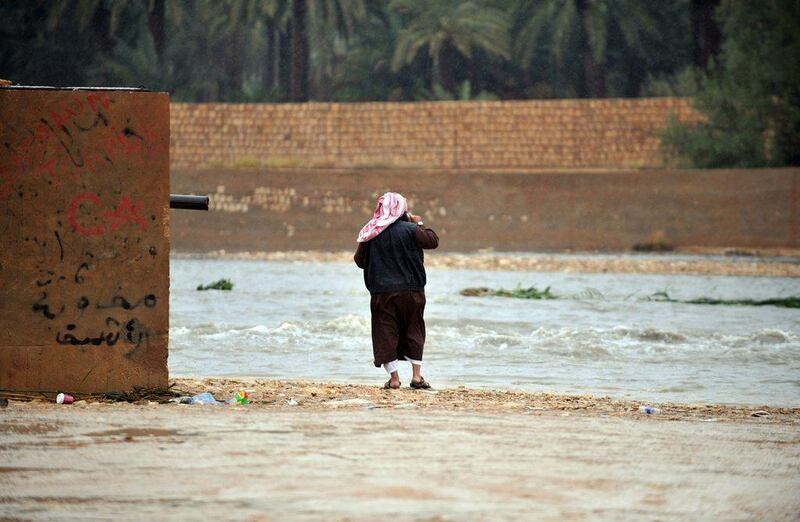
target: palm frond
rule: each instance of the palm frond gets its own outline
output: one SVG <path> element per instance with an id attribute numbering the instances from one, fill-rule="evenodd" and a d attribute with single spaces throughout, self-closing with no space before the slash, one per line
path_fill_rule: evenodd
<path id="1" fill-rule="evenodd" d="M 604 2 L 595 2 L 590 5 L 587 15 L 588 20 L 587 35 L 590 50 L 596 63 L 600 63 L 604 62 L 607 48 L 608 39 L 609 9 L 608 3 Z"/>
<path id="2" fill-rule="evenodd" d="M 391 65 L 392 70 L 396 72 L 405 64 L 412 62 L 420 48 L 428 43 L 425 33 L 415 28 L 410 28 L 401 31 L 398 35 L 394 53 L 392 58 Z"/>
<path id="3" fill-rule="evenodd" d="M 527 13 L 530 13 L 517 35 L 514 44 L 514 48 L 515 54 L 519 55 L 521 62 L 525 68 L 534 58 L 538 45 L 544 34 L 546 25 L 552 24 L 557 7 L 557 0 L 547 0 L 547 1 L 535 3 L 533 7 L 529 7 L 529 2 L 522 2 L 523 6 L 520 10 L 516 12 L 516 16 L 523 16 Z"/>
<path id="4" fill-rule="evenodd" d="M 627 15 L 616 17 L 619 28 L 626 46 L 637 54 L 642 55 L 644 45 L 643 41 L 646 36 L 657 37 L 659 32 L 657 22 L 648 9 L 639 2 L 628 0 L 616 0 L 615 5 L 617 12 L 624 13 Z"/>
<path id="5" fill-rule="evenodd" d="M 562 3 L 554 20 L 553 39 L 553 51 L 556 62 L 561 66 L 564 62 L 564 56 L 572 38 L 576 28 L 580 23 L 576 6 L 574 0 L 568 0 Z"/>

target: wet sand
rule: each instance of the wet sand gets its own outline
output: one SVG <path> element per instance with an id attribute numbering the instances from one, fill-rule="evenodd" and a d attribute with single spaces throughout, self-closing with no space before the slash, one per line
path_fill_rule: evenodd
<path id="1" fill-rule="evenodd" d="M 14 401 L 0 411 L 0 475 L 5 486 L 0 494 L 0 518 L 34 519 L 111 518 L 122 520 L 175 517 L 190 519 L 309 520 L 518 520 L 522 519 L 691 520 L 743 519 L 796 520 L 800 512 L 800 409 L 661 404 L 662 414 L 639 414 L 638 403 L 585 396 L 574 397 L 458 388 L 428 392 L 380 390 L 376 387 L 238 379 L 177 379 L 174 388 L 189 393 L 208 391 L 225 400 L 240 388 L 250 389 L 253 404 L 245 406 L 104 403 L 85 400 L 70 406 Z"/>
<path id="2" fill-rule="evenodd" d="M 547 272 L 599 273 L 703 274 L 708 275 L 788 277 L 800 277 L 800 252 L 793 250 L 756 251 L 744 256 L 732 256 L 728 258 L 712 257 L 708 255 L 725 256 L 727 250 L 694 249 L 676 253 L 642 256 L 625 253 L 617 256 L 585 254 L 565 255 L 531 254 L 515 254 L 487 252 L 468 254 L 434 252 L 426 257 L 426 268 Z M 227 252 L 223 250 L 199 254 L 173 252 L 172 256 L 176 258 L 213 258 L 270 261 L 310 262 L 352 262 L 353 252 L 290 251 L 284 252 Z"/>

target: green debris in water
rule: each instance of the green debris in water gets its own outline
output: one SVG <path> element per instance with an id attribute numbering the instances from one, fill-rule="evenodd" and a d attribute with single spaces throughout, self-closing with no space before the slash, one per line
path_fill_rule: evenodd
<path id="1" fill-rule="evenodd" d="M 691 304 L 742 306 L 773 306 L 789 308 L 800 308 L 800 295 L 781 298 L 775 298 L 759 300 L 749 299 L 728 300 L 705 297 L 686 300 L 679 300 L 673 298 L 665 291 L 655 293 L 644 300 L 651 301 Z M 549 286 L 542 291 L 533 286 L 524 289 L 521 285 L 512 290 L 500 288 L 496 289 L 485 287 L 472 287 L 461 290 L 460 295 L 474 297 L 509 297 L 513 298 L 545 300 L 558 299 L 560 297 L 552 293 Z"/>
<path id="2" fill-rule="evenodd" d="M 492 289 L 485 287 L 476 287 L 463 289 L 460 294 L 464 296 L 484 297 L 485 296 L 508 297 L 524 299 L 533 299 L 544 300 L 557 299 L 558 297 L 550 292 L 550 286 L 546 287 L 544 290 L 540 290 L 533 286 L 526 288 L 519 286 L 513 290 L 499 289 Z"/>
<path id="3" fill-rule="evenodd" d="M 197 289 L 198 291 L 213 290 L 220 290 L 229 291 L 233 289 L 234 284 L 228 279 L 223 278 L 217 281 L 204 286 L 205 285 L 198 285 Z"/>
<path id="4" fill-rule="evenodd" d="M 655 241 L 651 242 L 639 243 L 633 245 L 632 250 L 638 252 L 669 252 L 674 250 L 674 246 L 671 244 L 664 241 Z"/>
<path id="5" fill-rule="evenodd" d="M 704 297 L 687 300 L 679 300 L 671 298 L 667 292 L 663 291 L 652 294 L 648 300 L 654 301 L 693 304 L 720 305 L 741 306 L 775 306 L 789 308 L 800 308 L 800 295 L 783 298 L 775 298 L 760 300 L 747 299 L 731 300 L 719 299 Z"/>

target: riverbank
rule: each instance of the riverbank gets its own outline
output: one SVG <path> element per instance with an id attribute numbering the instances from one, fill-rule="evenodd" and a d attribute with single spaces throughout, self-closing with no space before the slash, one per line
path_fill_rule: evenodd
<path id="1" fill-rule="evenodd" d="M 800 251 L 792 249 L 764 251 L 740 252 L 736 255 L 728 255 L 729 251 L 721 249 L 695 249 L 684 252 L 657 254 L 541 254 L 483 252 L 466 254 L 433 252 L 426 256 L 426 267 L 431 268 L 474 270 L 585 273 L 683 274 L 739 276 L 800 277 Z M 296 251 L 272 252 L 229 252 L 219 250 L 205 253 L 173 252 L 171 256 L 176 259 L 220 259 L 286 262 L 327 263 L 332 262 L 352 262 L 353 252 Z"/>
<path id="2" fill-rule="evenodd" d="M 410 389 L 407 382 L 400 390 L 387 391 L 376 385 L 325 383 L 260 379 L 226 378 L 173 378 L 174 389 L 188 395 L 207 391 L 220 400 L 228 400 L 239 390 L 247 390 L 254 406 L 271 410 L 280 409 L 294 409 L 316 411 L 335 409 L 419 409 L 440 412 L 512 412 L 534 414 L 538 412 L 595 416 L 640 416 L 639 408 L 653 403 L 621 400 L 590 395 L 569 395 L 460 387 L 419 391 Z M 766 405 L 748 406 L 702 404 L 658 403 L 661 420 L 698 420 L 717 422 L 749 422 L 757 418 L 759 423 L 783 423 L 800 426 L 800 408 L 771 407 Z"/>
<path id="3" fill-rule="evenodd" d="M 407 384 L 396 390 L 384 390 L 380 385 L 348 384 L 251 378 L 194 378 L 181 377 L 172 379 L 168 394 L 142 395 L 139 400 L 134 393 L 131 398 L 137 406 L 176 405 L 178 398 L 208 392 L 220 402 L 229 401 L 238 391 L 246 391 L 248 396 L 247 408 L 270 411 L 283 410 L 316 412 L 336 410 L 420 410 L 441 413 L 511 413 L 531 415 L 546 414 L 635 418 L 650 417 L 665 421 L 689 421 L 800 425 L 800 407 L 778 407 L 766 405 L 704 404 L 685 404 L 670 402 L 653 403 L 644 401 L 622 400 L 605 396 L 538 393 L 497 389 L 474 389 L 464 386 L 413 390 Z M 55 394 L 0 392 L 0 397 L 5 397 L 32 410 L 49 408 Z M 76 401 L 70 408 L 77 409 L 94 408 L 106 405 L 128 405 L 116 398 L 99 395 L 85 395 L 75 394 Z M 641 407 L 651 407 L 657 409 L 655 414 L 641 413 Z"/>
<path id="4" fill-rule="evenodd" d="M 83 401 L 71 406 L 13 401 L 0 411 L 0 472 L 6 485 L 0 497 L 0 517 L 34 520 L 95 517 L 122 520 L 169 517 L 264 520 L 370 520 L 378 518 L 404 520 L 634 519 L 685 520 L 745 519 L 794 520 L 800 515 L 800 472 L 800 409 L 660 404 L 661 414 L 639 414 L 637 403 L 585 396 L 577 397 L 457 388 L 428 391 L 384 391 L 376 387 L 243 379 L 176 379 L 173 388 L 187 393 L 210 391 L 223 400 L 241 388 L 249 388 L 253 403 L 246 406 L 213 406 L 143 403 L 137 404 Z"/>

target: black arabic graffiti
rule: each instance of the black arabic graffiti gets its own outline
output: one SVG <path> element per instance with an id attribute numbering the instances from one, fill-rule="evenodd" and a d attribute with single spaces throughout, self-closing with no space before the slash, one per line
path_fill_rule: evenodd
<path id="1" fill-rule="evenodd" d="M 135 318 L 129 321 L 125 324 L 126 338 L 128 342 L 138 348 L 142 343 L 149 344 L 149 339 L 151 331 Z M 125 355 L 130 356 L 134 351 L 133 350 Z"/>
<path id="2" fill-rule="evenodd" d="M 76 283 L 81 284 L 85 281 L 85 277 L 80 273 L 84 270 L 88 270 L 89 266 L 87 263 L 83 262 L 79 266 L 75 273 L 74 280 Z"/>
<path id="3" fill-rule="evenodd" d="M 106 326 L 110 328 L 108 332 L 103 330 L 96 336 L 78 337 L 72 333 L 76 328 L 76 324 L 70 324 L 66 325 L 67 332 L 63 333 L 59 330 L 56 335 L 56 342 L 63 345 L 93 345 L 98 346 L 104 344 L 110 346 L 114 346 L 119 340 L 121 336 L 130 344 L 137 348 L 143 343 L 148 344 L 151 331 L 135 318 L 128 321 L 123 325 L 118 321 L 112 317 L 106 317 Z"/>
<path id="4" fill-rule="evenodd" d="M 64 311 L 64 307 L 63 304 L 58 312 L 54 313 L 50 310 L 50 306 L 46 303 L 48 295 L 47 292 L 42 292 L 42 296 L 40 298 L 37 302 L 33 304 L 32 308 L 35 313 L 41 312 L 46 319 L 52 320 L 58 315 Z"/>
<path id="5" fill-rule="evenodd" d="M 80 339 L 71 333 L 65 333 L 62 338 L 60 329 L 56 335 L 56 341 L 60 344 L 67 345 L 100 345 L 104 342 L 110 346 L 116 344 L 120 336 L 120 331 L 118 328 L 116 332 L 112 331 L 107 333 L 103 331 L 96 337 L 87 337 Z M 66 329 L 71 332 L 76 328 L 76 324 L 67 324 Z M 109 327 L 111 322 L 120 324 L 109 317 L 105 322 Z"/>
<path id="6" fill-rule="evenodd" d="M 143 304 L 146 308 L 155 308 L 157 300 L 155 294 L 149 294 L 139 299 L 139 300 L 132 304 L 125 297 L 118 295 L 114 296 L 109 304 L 103 304 L 97 303 L 95 307 L 99 309 L 120 308 L 127 310 L 132 310 Z"/>
<path id="7" fill-rule="evenodd" d="M 55 232 L 54 230 L 54 234 L 58 242 L 60 250 L 60 261 L 63 261 L 64 257 L 64 250 L 62 241 L 59 233 L 57 229 Z"/>

